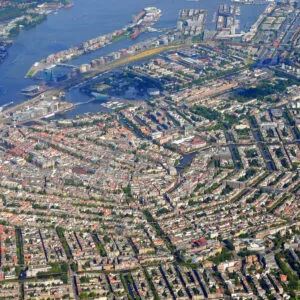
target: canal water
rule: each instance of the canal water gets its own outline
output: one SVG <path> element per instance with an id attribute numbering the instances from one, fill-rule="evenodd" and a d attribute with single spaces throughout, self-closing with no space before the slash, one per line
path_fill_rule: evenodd
<path id="1" fill-rule="evenodd" d="M 188 166 L 192 162 L 194 158 L 198 153 L 199 152 L 191 152 L 193 153 L 189 153 L 182 156 L 182 158 L 179 163 L 176 167 L 177 172 L 180 173 L 184 170 L 186 166 Z"/>
<path id="2" fill-rule="evenodd" d="M 31 79 L 25 79 L 24 77 L 32 64 L 46 57 L 50 54 L 73 46 L 78 45 L 87 40 L 101 35 L 109 33 L 117 29 L 121 28 L 132 20 L 132 16 L 139 13 L 141 9 L 147 6 L 155 6 L 161 9 L 163 14 L 160 20 L 155 26 L 156 28 L 175 27 L 177 22 L 178 10 L 185 8 L 200 8 L 208 10 L 208 27 L 211 27 L 212 16 L 218 8 L 219 4 L 225 3 L 230 4 L 229 0 L 202 0 L 197 2 L 182 0 L 112 0 L 108 1 L 104 0 L 74 0 L 74 7 L 69 9 L 62 9 L 55 15 L 49 15 L 46 21 L 34 28 L 27 31 L 23 31 L 16 37 L 12 46 L 9 50 L 9 56 L 0 66 L 0 106 L 11 101 L 17 103 L 27 99 L 20 95 L 20 90 L 34 83 Z M 132 44 L 143 40 L 153 35 L 153 33 L 144 33 L 135 41 L 128 39 L 123 39 L 112 45 L 76 59 L 71 62 L 77 65 L 88 62 L 94 58 L 100 57 L 120 48 L 126 48 Z M 261 5 L 254 6 L 250 5 L 241 6 L 240 27 L 243 30 L 250 27 L 264 9 L 265 6 Z M 93 105 L 85 109 L 89 110 Z"/>

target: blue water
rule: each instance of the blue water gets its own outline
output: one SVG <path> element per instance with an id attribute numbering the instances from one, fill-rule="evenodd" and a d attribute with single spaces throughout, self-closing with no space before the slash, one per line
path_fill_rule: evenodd
<path id="1" fill-rule="evenodd" d="M 79 0 L 74 0 L 74 8 L 68 9 L 60 10 L 57 15 L 49 15 L 46 21 L 34 28 L 20 33 L 15 39 L 14 43 L 9 50 L 9 56 L 0 67 L 0 106 L 12 100 L 16 103 L 26 100 L 19 92 L 21 89 L 33 83 L 32 79 L 25 79 L 24 77 L 31 65 L 52 53 L 80 44 L 86 40 L 105 34 L 121 28 L 132 20 L 132 15 L 139 13 L 142 8 L 148 6 L 155 6 L 162 9 L 163 14 L 161 19 L 155 26 L 159 28 L 168 27 L 175 27 L 177 22 L 178 10 L 185 8 L 200 8 L 207 9 L 209 13 L 207 22 L 211 22 L 213 13 L 218 9 L 218 5 L 222 3 L 230 4 L 229 0 L 202 0 L 199 2 L 192 2 L 183 0 Z M 92 59 L 99 57 L 120 48 L 126 48 L 133 43 L 138 42 L 151 36 L 150 32 L 149 34 L 144 33 L 134 42 L 129 39 L 122 40 L 117 43 L 93 53 L 83 56 L 73 61 L 74 65 L 88 62 Z M 264 9 L 264 6 L 252 6 L 242 6 L 240 20 L 240 28 L 250 27 Z"/>

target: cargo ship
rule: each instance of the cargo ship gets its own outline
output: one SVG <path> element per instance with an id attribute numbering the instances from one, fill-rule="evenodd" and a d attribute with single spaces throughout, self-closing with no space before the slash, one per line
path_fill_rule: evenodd
<path id="1" fill-rule="evenodd" d="M 138 15 L 134 17 L 134 22 L 136 23 L 145 16 L 146 12 L 144 9 L 138 14 Z"/>
<path id="2" fill-rule="evenodd" d="M 161 16 L 162 11 L 159 9 L 155 7 L 146 7 L 136 16 L 134 16 L 133 21 L 133 25 L 138 26 L 140 28 L 152 25 L 156 22 L 158 21 Z"/>
<path id="3" fill-rule="evenodd" d="M 75 5 L 73 3 L 69 3 L 69 4 L 64 5 L 64 8 L 68 8 L 66 9 L 71 8 Z"/>
<path id="4" fill-rule="evenodd" d="M 140 34 L 142 32 L 138 29 L 134 29 L 136 30 L 132 33 L 134 34 L 131 34 L 131 39 L 135 40 Z"/>

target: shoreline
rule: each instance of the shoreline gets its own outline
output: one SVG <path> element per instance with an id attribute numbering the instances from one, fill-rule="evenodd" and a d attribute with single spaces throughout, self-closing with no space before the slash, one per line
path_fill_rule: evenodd
<path id="1" fill-rule="evenodd" d="M 30 78 L 34 77 L 37 73 L 47 68 L 51 68 L 54 66 L 67 63 L 77 58 L 90 53 L 104 48 L 117 42 L 121 40 L 129 37 L 134 40 L 143 32 L 147 32 L 149 27 L 155 24 L 160 18 L 162 13 L 161 10 L 155 7 L 151 7 L 152 10 L 155 10 L 155 15 L 149 20 L 147 19 L 148 15 L 147 11 L 151 8 L 144 8 L 140 14 L 141 15 L 132 19 L 134 20 L 120 29 L 117 29 L 110 33 L 102 35 L 96 37 L 85 41 L 78 46 L 73 46 L 69 48 L 49 55 L 45 58 L 33 64 L 28 71 L 25 76 L 25 78 Z M 142 16 L 141 13 L 143 12 L 145 13 Z M 151 11 L 152 15 L 154 13 Z"/>
<path id="2" fill-rule="evenodd" d="M 45 5 L 45 4 L 38 5 L 31 9 L 26 10 L 22 15 L 6 19 L 0 21 L 0 25 L 5 24 L 8 26 L 2 28 L 2 32 L 0 32 L 0 46 L 4 47 L 4 51 L 1 51 L 0 50 L 0 54 L 3 52 L 6 54 L 2 60 L 0 55 L 0 66 L 3 63 L 9 54 L 8 48 L 15 42 L 15 38 L 19 35 L 19 33 L 25 30 L 29 30 L 33 28 L 47 20 L 47 16 L 51 14 L 56 14 L 58 10 L 63 9 L 69 9 L 73 7 L 75 3 L 62 4 L 64 3 L 60 2 L 51 6 L 50 3 Z"/>
<path id="3" fill-rule="evenodd" d="M 27 107 L 33 107 L 45 99 L 56 98 L 61 99 L 60 94 L 66 90 L 70 90 L 77 87 L 79 85 L 83 85 L 94 78 L 96 76 L 98 76 L 115 68 L 124 65 L 149 58 L 163 52 L 171 51 L 179 47 L 183 47 L 183 45 L 175 45 L 171 46 L 162 46 L 157 48 L 149 49 L 122 59 L 116 61 L 111 63 L 91 72 L 81 75 L 85 75 L 83 77 L 79 78 L 75 81 L 72 80 L 72 83 L 66 81 L 63 86 L 57 87 L 53 89 L 48 90 L 42 94 L 28 100 L 9 107 L 1 112 L 3 116 L 13 113 L 19 110 L 23 110 Z M 68 109 L 68 111 L 76 107 L 76 103 L 66 101 L 64 102 L 72 104 L 72 107 Z M 9 123 L 4 119 L 11 119 L 7 117 L 1 120 L 0 123 Z M 41 119 L 42 117 L 37 118 Z"/>

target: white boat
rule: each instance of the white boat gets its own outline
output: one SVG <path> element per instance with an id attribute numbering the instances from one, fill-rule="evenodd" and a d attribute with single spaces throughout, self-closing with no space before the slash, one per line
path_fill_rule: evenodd
<path id="1" fill-rule="evenodd" d="M 15 102 L 12 101 L 8 103 L 3 105 L 3 106 L 0 107 L 0 112 L 2 112 L 4 108 L 5 108 L 13 104 Z"/>
<path id="2" fill-rule="evenodd" d="M 52 114 L 49 114 L 43 117 L 44 118 L 49 118 L 55 116 L 55 113 L 50 113 Z"/>

